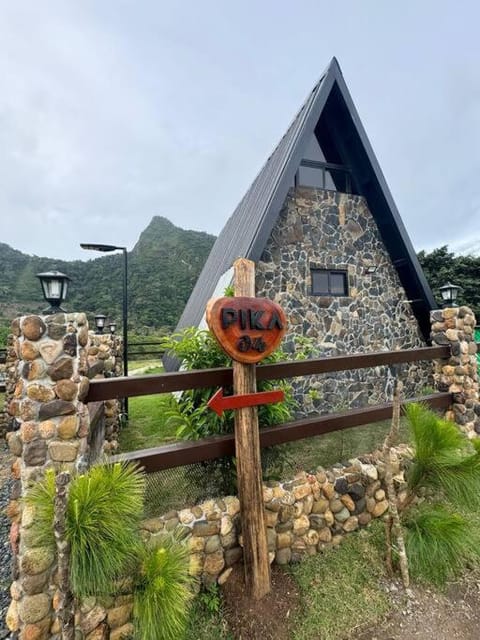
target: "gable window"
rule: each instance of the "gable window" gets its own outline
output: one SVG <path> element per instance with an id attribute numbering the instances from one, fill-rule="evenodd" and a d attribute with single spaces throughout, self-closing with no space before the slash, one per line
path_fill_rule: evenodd
<path id="1" fill-rule="evenodd" d="M 334 296 L 348 296 L 348 287 L 347 272 L 344 270 L 311 269 L 311 295 Z"/>

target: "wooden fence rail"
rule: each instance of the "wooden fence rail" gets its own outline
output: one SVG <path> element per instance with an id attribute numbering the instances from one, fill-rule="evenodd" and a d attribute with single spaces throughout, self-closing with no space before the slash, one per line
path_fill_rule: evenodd
<path id="1" fill-rule="evenodd" d="M 267 427 L 260 430 L 260 446 L 265 447 L 295 441 L 301 439 L 324 434 L 391 418 L 392 414 L 392 403 L 385 403 L 379 405 L 332 414 L 303 419 L 271 427 Z M 189 441 L 112 456 L 111 461 L 125 461 L 136 462 L 148 473 L 164 470 L 170 468 L 191 464 L 235 454 L 235 442 L 233 433 L 227 435 L 208 438 L 197 441 Z M 451 404 L 452 398 L 451 393 L 437 393 L 403 401 L 403 406 L 411 402 L 422 402 L 428 404 L 431 408 L 445 409 Z"/>
<path id="2" fill-rule="evenodd" d="M 267 380 L 319 374 L 341 371 L 441 358 L 448 358 L 450 354 L 450 346 L 437 346 L 413 349 L 348 355 L 262 365 L 258 366 L 256 370 L 257 380 Z M 232 368 L 215 368 L 211 369 L 119 378 L 91 381 L 86 402 L 91 402 L 116 398 L 137 396 L 185 390 L 190 389 L 232 385 Z"/>

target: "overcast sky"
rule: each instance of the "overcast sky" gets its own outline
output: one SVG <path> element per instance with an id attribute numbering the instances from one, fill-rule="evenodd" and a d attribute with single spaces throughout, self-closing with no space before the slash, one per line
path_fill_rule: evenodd
<path id="1" fill-rule="evenodd" d="M 463 249 L 480 242 L 480 5 L 477 1 L 367 0 L 239 0 L 233 3 L 226 0 L 0 0 L 0 241 L 27 253 L 67 259 L 95 257 L 79 249 L 79 242 L 93 241 L 124 245 L 131 249 L 154 214 L 165 216 L 180 227 L 218 233 L 333 55 L 338 57 L 346 82 L 416 250 L 448 244 Z"/>

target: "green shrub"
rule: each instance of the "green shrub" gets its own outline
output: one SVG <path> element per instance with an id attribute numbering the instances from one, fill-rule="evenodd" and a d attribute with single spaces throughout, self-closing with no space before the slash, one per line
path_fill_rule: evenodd
<path id="1" fill-rule="evenodd" d="M 182 637 L 186 627 L 189 610 L 188 606 L 193 597 L 193 592 L 191 588 L 192 579 L 189 575 L 189 568 L 190 556 L 188 548 L 176 535 L 166 535 L 153 546 L 144 546 L 141 551 L 138 575 L 134 592 L 134 614 L 135 636 L 140 640 L 174 640 Z"/>
<path id="2" fill-rule="evenodd" d="M 477 563 L 479 558 L 479 541 L 478 528 L 474 525 L 463 515 L 438 505 L 423 505 L 419 508 L 414 510 L 405 521 L 406 537 L 406 548 L 411 574 L 416 577 L 440 586 L 460 573 L 468 563 Z"/>
<path id="3" fill-rule="evenodd" d="M 234 411 L 226 411 L 221 418 L 206 405 L 216 390 L 215 388 L 184 390 L 179 398 L 173 402 L 167 413 L 169 421 L 177 426 L 177 437 L 193 440 L 233 432 Z M 182 362 L 183 367 L 188 370 L 201 369 L 231 366 L 231 360 L 222 350 L 211 332 L 191 327 L 163 339 L 162 347 Z M 285 392 L 284 402 L 263 405 L 259 407 L 259 425 L 269 426 L 289 420 L 296 405 L 293 396 L 291 386 L 284 381 L 258 381 L 258 391 L 266 391 L 280 388 Z M 262 361 L 269 363 L 287 359 L 287 355 L 279 349 Z M 227 389 L 227 394 L 232 389 Z"/>
<path id="4" fill-rule="evenodd" d="M 134 564 L 138 551 L 138 525 L 143 513 L 143 501 L 144 481 L 143 476 L 134 466 L 117 463 L 94 466 L 84 474 L 73 477 L 69 488 L 66 535 L 71 547 L 70 581 L 73 593 L 78 596 L 93 595 L 110 592 L 114 581 Z M 29 489 L 25 501 L 35 507 L 35 518 L 32 528 L 41 544 L 54 545 L 53 527 L 55 484 L 54 470 L 48 470 L 44 479 Z"/>
<path id="5" fill-rule="evenodd" d="M 465 516 L 462 510 L 469 509 L 479 512 L 480 504 L 480 447 L 478 442 L 469 440 L 462 434 L 457 425 L 443 419 L 422 404 L 410 404 L 406 411 L 414 448 L 414 456 L 407 470 L 407 496 L 400 505 L 401 519 L 405 529 L 405 539 L 408 562 L 413 575 L 440 586 L 461 572 L 468 563 L 477 562 L 480 558 L 480 539 L 478 523 L 472 523 L 472 514 Z"/>
<path id="6" fill-rule="evenodd" d="M 199 601 L 206 610 L 211 613 L 219 613 L 221 609 L 221 602 L 220 589 L 218 583 L 213 583 L 209 588 L 202 590 L 198 596 Z"/>
<path id="7" fill-rule="evenodd" d="M 167 418 L 167 425 L 174 425 L 177 430 L 177 437 L 194 440 L 233 432 L 234 426 L 234 411 L 227 411 L 220 417 L 206 405 L 216 390 L 215 388 L 185 390 L 178 398 L 173 398 L 165 414 Z M 231 366 L 231 361 L 218 344 L 211 332 L 191 327 L 164 339 L 162 347 L 181 361 L 187 370 Z M 282 389 L 285 395 L 284 402 L 263 405 L 258 408 L 259 426 L 264 427 L 282 423 L 290 419 L 297 404 L 294 400 L 291 386 L 282 380 L 278 381 L 258 381 L 258 391 Z M 211 485 L 213 479 L 220 494 L 228 494 L 236 491 L 236 476 L 235 457 L 224 458 L 200 463 L 205 471 L 204 477 L 206 485 Z M 285 448 L 277 447 L 263 451 L 262 462 L 264 475 L 271 477 L 279 475 L 285 456 Z M 279 349 L 264 360 L 265 364 L 287 359 L 287 355 Z M 227 393 L 231 393 L 232 389 L 226 389 Z"/>
<path id="8" fill-rule="evenodd" d="M 407 407 L 406 412 L 414 445 L 415 453 L 412 464 L 407 473 L 408 486 L 410 493 L 417 493 L 422 488 L 430 488 L 445 500 L 453 505 L 474 508 L 480 508 L 480 442 L 468 440 L 454 423 L 443 419 L 422 404 L 412 404 Z"/>

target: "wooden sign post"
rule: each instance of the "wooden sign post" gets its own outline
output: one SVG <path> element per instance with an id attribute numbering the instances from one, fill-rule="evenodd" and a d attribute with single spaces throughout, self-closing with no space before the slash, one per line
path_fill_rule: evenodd
<path id="1" fill-rule="evenodd" d="M 255 263 L 245 259 L 237 259 L 234 264 L 234 298 L 223 298 L 211 301 L 207 308 L 207 321 L 210 328 L 224 349 L 233 359 L 233 383 L 234 395 L 229 397 L 232 406 L 241 407 L 235 409 L 235 440 L 237 464 L 237 475 L 242 527 L 246 591 L 255 599 L 260 599 L 270 591 L 270 568 L 264 512 L 258 417 L 256 405 L 262 402 L 272 402 L 284 399 L 280 391 L 269 394 L 256 394 L 256 379 L 255 364 L 277 347 L 286 330 L 286 321 L 283 309 L 269 300 L 255 299 Z M 211 409 L 220 411 L 218 393 L 212 399 Z"/>
<path id="2" fill-rule="evenodd" d="M 244 561 L 246 590 L 255 599 L 260 599 L 270 591 L 270 568 L 264 511 L 259 432 L 257 407 L 246 407 L 235 411 L 235 440 L 237 464 L 237 476 L 242 523 L 242 530 L 244 546 Z M 235 296 L 255 297 L 255 265 L 251 260 L 239 259 L 234 264 L 234 290 Z M 233 382 L 234 394 L 247 394 L 256 392 L 256 379 L 255 364 L 244 364 L 233 360 Z"/>

